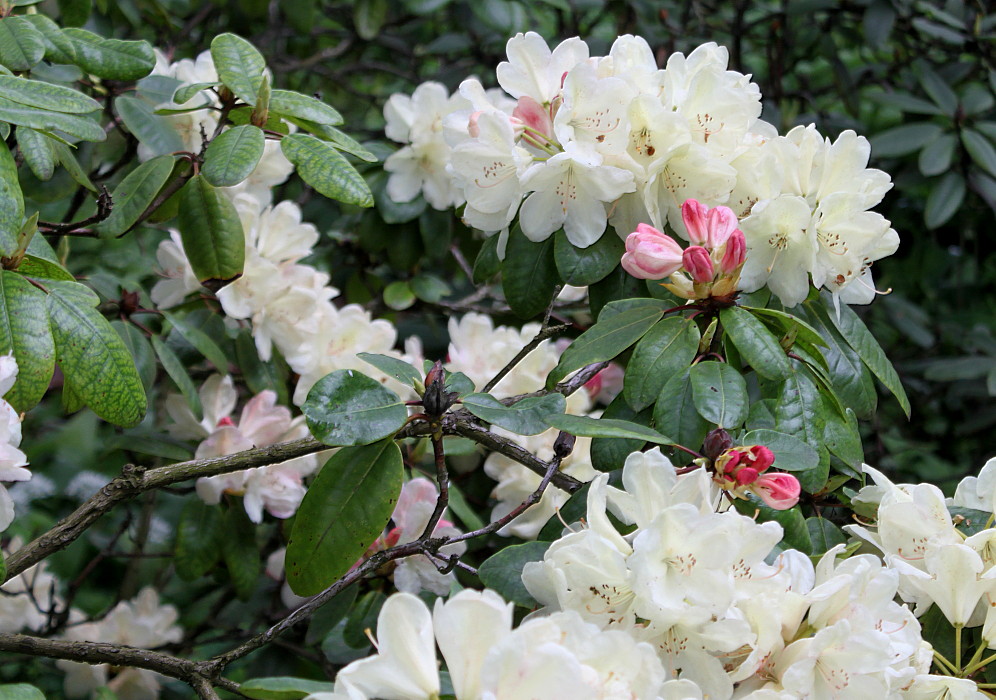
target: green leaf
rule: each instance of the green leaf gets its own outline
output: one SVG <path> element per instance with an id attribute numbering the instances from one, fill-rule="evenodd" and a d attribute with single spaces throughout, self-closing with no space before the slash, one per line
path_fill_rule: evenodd
<path id="1" fill-rule="evenodd" d="M 926 145 L 920 153 L 918 160 L 918 166 L 921 173 L 929 177 L 949 171 L 958 141 L 955 135 L 951 133 L 945 133 Z"/>
<path id="2" fill-rule="evenodd" d="M 961 139 L 964 146 L 969 155 L 976 164 L 990 175 L 996 178 L 996 149 L 984 135 L 970 128 L 961 130 Z"/>
<path id="3" fill-rule="evenodd" d="M 339 150 L 353 155 L 362 160 L 372 163 L 378 162 L 378 157 L 350 136 L 330 125 L 321 125 L 320 133 L 320 137 L 331 143 Z"/>
<path id="4" fill-rule="evenodd" d="M 24 20 L 28 21 L 40 32 L 45 48 L 45 58 L 53 63 L 66 64 L 74 64 L 76 60 L 75 46 L 72 40 L 64 34 L 61 28 L 47 16 L 41 14 L 23 15 Z"/>
<path id="5" fill-rule="evenodd" d="M 666 382 L 655 404 L 653 416 L 655 426 L 664 433 L 675 438 L 676 443 L 695 450 L 699 449 L 703 443 L 705 436 L 711 427 L 710 423 L 695 410 L 690 410 L 694 402 L 691 374 L 691 368 L 687 368 L 673 376 Z"/>
<path id="6" fill-rule="evenodd" d="M 55 348 L 47 317 L 46 300 L 44 293 L 17 273 L 4 269 L 0 274 L 0 353 L 12 353 L 18 365 L 18 376 L 13 386 L 4 397 L 18 412 L 24 412 L 34 407 L 46 393 L 54 372 Z"/>
<path id="7" fill-rule="evenodd" d="M 140 422 L 145 414 L 147 403 L 142 383 L 130 354 L 120 338 L 100 312 L 95 309 L 96 297 L 79 283 L 49 281 L 45 285 L 49 292 L 47 304 L 57 361 L 65 377 L 82 400 L 102 419 L 123 427 L 131 427 Z"/>
<path id="8" fill-rule="evenodd" d="M 533 541 L 518 545 L 504 547 L 481 564 L 478 571 L 481 581 L 486 587 L 499 593 L 506 600 L 528 609 L 534 609 L 540 606 L 529 593 L 521 579 L 522 570 L 526 563 L 543 560 L 544 555 L 551 543 L 547 542 Z"/>
<path id="9" fill-rule="evenodd" d="M 784 471 L 803 471 L 819 467 L 820 457 L 818 452 L 805 442 L 791 435 L 767 429 L 758 429 L 746 433 L 741 440 L 742 445 L 762 445 L 767 447 L 775 454 L 774 468 Z"/>
<path id="10" fill-rule="evenodd" d="M 555 234 L 554 250 L 556 266 L 562 281 L 566 284 L 577 286 L 588 286 L 605 278 L 619 264 L 625 248 L 619 237 L 608 233 L 586 248 L 579 248 L 570 243 L 564 232 L 560 230 Z"/>
<path id="11" fill-rule="evenodd" d="M 343 119 L 338 111 L 316 98 L 296 92 L 274 88 L 271 93 L 269 108 L 269 113 L 284 116 L 293 116 L 320 125 L 335 126 L 343 123 Z"/>
<path id="12" fill-rule="evenodd" d="M 387 17 L 389 6 L 387 0 L 358 0 L 354 5 L 354 23 L 358 36 L 367 41 L 371 40 L 377 36 Z"/>
<path id="13" fill-rule="evenodd" d="M 846 537 L 842 531 L 834 524 L 830 521 L 821 517 L 811 517 L 805 520 L 812 545 L 812 554 L 817 555 L 823 554 L 839 544 L 844 544 L 846 541 Z"/>
<path id="14" fill-rule="evenodd" d="M 115 109 L 129 131 L 154 154 L 162 156 L 185 150 L 184 144 L 180 136 L 168 119 L 154 113 L 152 104 L 135 97 L 123 96 L 117 98 L 114 103 Z"/>
<path id="15" fill-rule="evenodd" d="M 60 131 L 77 138 L 88 141 L 102 141 L 106 139 L 106 134 L 98 122 L 90 118 L 72 114 L 67 114 L 34 108 L 15 102 L 4 97 L 0 97 L 0 120 L 12 124 L 26 126 L 46 132 Z"/>
<path id="16" fill-rule="evenodd" d="M 921 85 L 934 102 L 944 113 L 953 115 L 957 109 L 958 103 L 957 97 L 947 82 L 924 63 L 918 66 L 919 80 Z"/>
<path id="17" fill-rule="evenodd" d="M 402 487 L 403 465 L 401 452 L 391 437 L 369 445 L 341 449 L 326 463 L 308 490 L 298 510 L 287 548 L 286 561 L 287 581 L 297 595 L 314 595 L 330 585 L 349 570 L 383 531 L 389 520 Z M 309 396 L 309 403 L 315 393 L 314 389 Z"/>
<path id="18" fill-rule="evenodd" d="M 787 378 L 780 388 L 775 410 L 776 427 L 778 431 L 792 435 L 805 441 L 812 448 L 817 451 L 820 457 L 819 465 L 814 469 L 797 473 L 797 477 L 804 490 L 810 493 L 821 489 L 829 473 L 829 455 L 823 442 L 825 427 L 825 407 L 818 389 L 809 377 L 802 371 L 795 371 Z"/>
<path id="19" fill-rule="evenodd" d="M 204 177 L 210 184 L 220 187 L 234 186 L 247 178 L 254 170 L 263 154 L 265 143 L 264 135 L 261 129 L 253 125 L 233 126 L 211 142 L 206 150 L 202 172 Z"/>
<path id="20" fill-rule="evenodd" d="M 797 338 L 814 345 L 822 347 L 827 345 L 826 341 L 816 329 L 804 320 L 793 314 L 773 309 L 746 306 L 741 307 L 756 316 L 766 316 L 778 321 L 782 326 L 786 333 L 795 333 Z"/>
<path id="21" fill-rule="evenodd" d="M 320 379 L 309 392 L 306 400 L 302 407 L 310 430 L 315 439 L 332 446 L 369 444 L 394 434 L 403 426 L 408 416 L 408 411 L 397 395 L 373 379 L 353 370 L 337 370 Z"/>
<path id="22" fill-rule="evenodd" d="M 211 43 L 211 54 L 221 81 L 227 87 L 240 99 L 253 107 L 263 79 L 263 72 L 266 66 L 265 60 L 256 48 L 249 42 L 234 34 L 226 33 L 215 37 Z"/>
<path id="23" fill-rule="evenodd" d="M 150 44 L 145 41 L 128 41 L 106 38 L 80 28 L 67 28 L 62 31 L 73 40 L 76 53 L 76 64 L 85 71 L 101 78 L 124 81 L 134 81 L 149 75 L 155 66 L 155 56 Z"/>
<path id="24" fill-rule="evenodd" d="M 179 209 L 178 224 L 185 253 L 198 280 L 216 289 L 242 275 L 245 255 L 245 241 L 241 221 L 234 206 L 228 197 L 218 191 L 200 175 L 194 175 L 179 192 Z"/>
<path id="25" fill-rule="evenodd" d="M 910 414 L 910 404 L 898 375 L 882 349 L 865 325 L 851 308 L 843 303 L 840 307 L 839 319 L 828 296 L 823 296 L 823 302 L 829 317 L 846 341 L 858 354 L 869 369 L 897 399 L 908 418 Z"/>
<path id="26" fill-rule="evenodd" d="M 990 512 L 970 508 L 957 506 L 949 506 L 948 510 L 956 527 L 957 527 L 960 533 L 966 536 L 971 536 L 987 529 L 989 520 L 992 516 Z"/>
<path id="27" fill-rule="evenodd" d="M 5 700 L 46 700 L 44 694 L 38 689 L 35 686 L 23 683 L 7 684 L 0 685 L 0 699 Z M 0 571 L 4 571 L 5 567 L 0 563 Z"/>
<path id="28" fill-rule="evenodd" d="M 84 114 L 102 109 L 102 105 L 95 100 L 73 89 L 41 81 L 18 77 L 0 75 L 0 90 L 6 99 L 25 105 L 41 109 L 65 113 Z"/>
<path id="29" fill-rule="evenodd" d="M 28 71 L 41 61 L 45 53 L 45 43 L 42 35 L 30 22 L 19 16 L 8 16 L 0 20 L 0 63 L 13 71 Z"/>
<path id="30" fill-rule="evenodd" d="M 23 196 L 19 185 L 16 164 L 5 143 L 0 142 L 0 256 L 11 256 L 18 249 L 18 238 L 24 221 L 24 209 Z"/>
<path id="31" fill-rule="evenodd" d="M 54 141 L 51 145 L 59 162 L 66 170 L 74 181 L 92 192 L 97 193 L 97 189 L 80 165 L 72 151 L 67 145 L 58 141 Z"/>
<path id="32" fill-rule="evenodd" d="M 660 321 L 640 339 L 633 352 L 625 373 L 623 394 L 630 406 L 639 411 L 655 402 L 666 382 L 673 376 L 688 367 L 696 355 L 701 334 L 695 321 L 673 315 Z"/>
<path id="33" fill-rule="evenodd" d="M 413 366 L 409 363 L 396 358 L 380 354 L 362 352 L 357 354 L 357 357 L 393 377 L 406 386 L 413 386 L 415 382 L 421 382 L 422 374 Z"/>
<path id="34" fill-rule="evenodd" d="M 942 126 L 931 122 L 917 122 L 917 123 L 901 125 L 877 134 L 870 139 L 872 147 L 872 153 L 874 157 L 881 158 L 897 157 L 909 154 L 919 150 L 942 134 Z"/>
<path id="35" fill-rule="evenodd" d="M 860 476 L 864 457 L 863 448 L 856 415 L 851 408 L 846 408 L 846 417 L 842 417 L 835 412 L 827 412 L 824 437 L 825 443 L 830 452 L 840 459 L 854 473 Z"/>
<path id="36" fill-rule="evenodd" d="M 877 395 L 871 374 L 855 350 L 847 343 L 836 329 L 828 315 L 834 312 L 818 306 L 807 307 L 810 320 L 820 331 L 826 342 L 826 347 L 819 349 L 827 363 L 833 389 L 845 405 L 849 406 L 861 417 L 870 418 L 877 407 Z"/>
<path id="37" fill-rule="evenodd" d="M 932 103 L 904 92 L 898 92 L 886 93 L 871 93 L 867 95 L 872 100 L 886 105 L 895 107 L 905 112 L 921 114 L 938 115 L 943 115 L 944 111 Z"/>
<path id="38" fill-rule="evenodd" d="M 415 275 L 410 281 L 411 289 L 418 299 L 433 304 L 437 303 L 452 292 L 450 288 L 442 279 L 434 275 L 426 273 Z"/>
<path id="39" fill-rule="evenodd" d="M 720 319 L 726 332 L 742 357 L 759 376 L 769 379 L 776 380 L 786 377 L 791 371 L 791 366 L 785 352 L 774 335 L 750 312 L 737 306 L 721 310 Z"/>
<path id="40" fill-rule="evenodd" d="M 497 253 L 500 235 L 492 235 L 484 240 L 474 263 L 472 273 L 473 283 L 479 285 L 485 283 L 497 274 L 501 268 L 502 262 Z"/>
<path id="41" fill-rule="evenodd" d="M 362 207 L 371 207 L 373 203 L 373 196 L 367 183 L 351 164 L 333 147 L 313 136 L 302 134 L 294 134 L 282 138 L 281 147 L 284 154 L 297 168 L 298 173 L 304 181 L 324 196 L 349 204 L 353 204 Z"/>
<path id="42" fill-rule="evenodd" d="M 151 390 L 154 384 L 157 368 L 154 354 L 144 334 L 131 323 L 115 320 L 111 324 L 130 353 L 141 378 L 143 386 L 148 394 Z"/>
<path id="43" fill-rule="evenodd" d="M 747 418 L 748 402 L 746 382 L 740 372 L 725 363 L 709 361 L 699 363 L 691 368 L 690 375 L 693 402 L 696 409 L 703 418 L 718 426 L 729 430 L 737 428 Z"/>
<path id="44" fill-rule="evenodd" d="M 599 471 L 608 472 L 621 468 L 629 454 L 640 449 L 645 443 L 643 439 L 594 438 L 590 446 L 591 464 Z M 638 412 L 633 410 L 625 400 L 624 395 L 620 394 L 611 401 L 602 414 L 601 419 L 620 419 L 648 427 L 652 416 L 649 409 Z"/>
<path id="45" fill-rule="evenodd" d="M 256 542 L 256 525 L 249 519 L 242 504 L 236 503 L 229 508 L 224 517 L 224 528 L 225 536 L 221 539 L 222 556 L 237 596 L 241 600 L 248 600 L 252 595 L 256 587 L 257 580 L 262 570 L 259 548 Z"/>
<path id="46" fill-rule="evenodd" d="M 489 394 L 481 393 L 470 394 L 462 397 L 462 405 L 471 413 L 484 421 L 521 435 L 536 435 L 550 429 L 545 420 L 551 414 L 563 414 L 566 408 L 566 398 L 561 394 L 556 392 L 543 396 L 525 398 L 508 407 Z"/>
<path id="47" fill-rule="evenodd" d="M 227 376 L 229 362 L 228 358 L 224 352 L 206 332 L 194 325 L 184 316 L 179 316 L 169 312 L 162 312 L 164 318 L 170 322 L 174 330 L 211 362 L 219 373 Z"/>
<path id="48" fill-rule="evenodd" d="M 206 574 L 222 558 L 223 534 L 223 516 L 220 506 L 206 504 L 199 498 L 189 498 L 181 513 L 177 528 L 174 562 L 178 576 L 185 581 L 193 581 Z"/>
<path id="49" fill-rule="evenodd" d="M 184 104 L 198 94 L 210 88 L 216 87 L 221 84 L 217 82 L 201 82 L 197 83 L 189 84 L 184 85 L 177 89 L 173 95 L 172 100 L 175 104 L 181 105 Z"/>
<path id="50" fill-rule="evenodd" d="M 271 678 L 253 679 L 240 684 L 238 690 L 241 695 L 258 700 L 300 700 L 313 693 L 325 692 L 330 694 L 334 688 L 334 683 L 316 681 L 289 677 L 275 677 Z"/>
<path id="51" fill-rule="evenodd" d="M 404 280 L 396 280 L 385 287 L 383 294 L 384 302 L 389 308 L 399 311 L 409 308 L 415 303 L 416 299 L 415 295 L 408 281 Z"/>
<path id="52" fill-rule="evenodd" d="M 622 312 L 600 317 L 598 322 L 571 343 L 561 356 L 559 363 L 551 372 L 547 379 L 547 388 L 552 389 L 557 383 L 576 370 L 591 364 L 613 359 L 643 337 L 663 317 L 664 305 L 656 300 L 644 300 L 651 303 L 639 305 Z"/>
<path id="53" fill-rule="evenodd" d="M 960 208 L 966 193 L 966 182 L 959 172 L 948 172 L 931 191 L 927 199 L 924 215 L 924 219 L 928 228 L 932 229 L 937 228 L 950 220 Z"/>
<path id="54" fill-rule="evenodd" d="M 19 151 L 35 176 L 42 181 L 47 181 L 53 176 L 56 164 L 55 154 L 48 138 L 39 132 L 27 127 L 18 127 L 15 133 Z"/>
<path id="55" fill-rule="evenodd" d="M 558 279 L 554 253 L 554 238 L 550 237 L 541 242 L 534 242 L 525 237 L 518 225 L 514 225 L 510 231 L 506 247 L 506 252 L 502 267 L 502 289 L 510 308 L 519 317 L 525 319 L 531 318 L 543 312 L 551 303 Z"/>
<path id="56" fill-rule="evenodd" d="M 630 421 L 624 420 L 601 418 L 593 418 L 589 416 L 561 415 L 552 414 L 545 417 L 544 421 L 550 426 L 579 437 L 606 438 L 620 438 L 638 440 L 664 445 L 676 444 L 672 439 L 651 428 Z"/>
<path id="57" fill-rule="evenodd" d="M 182 363 L 172 350 L 157 336 L 152 336 L 151 341 L 154 349 L 164 369 L 180 390 L 192 412 L 196 415 L 202 415 L 202 407 L 197 389 Z"/>
<path id="58" fill-rule="evenodd" d="M 118 236 L 128 231 L 140 220 L 141 216 L 152 203 L 168 180 L 176 160 L 170 156 L 159 156 L 141 164 L 126 176 L 112 193 L 113 210 L 110 216 L 95 227 L 103 236 Z"/>
<path id="59" fill-rule="evenodd" d="M 332 600 L 322 605 L 310 619 L 305 637 L 305 644 L 310 647 L 319 644 L 343 621 L 357 599 L 358 586 L 351 586 L 339 592 Z"/>

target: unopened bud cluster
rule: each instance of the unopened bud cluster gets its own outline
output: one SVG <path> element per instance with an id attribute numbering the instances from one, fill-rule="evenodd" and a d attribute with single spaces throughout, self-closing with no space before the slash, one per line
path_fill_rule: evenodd
<path id="1" fill-rule="evenodd" d="M 714 460 L 715 480 L 723 489 L 737 496 L 744 497 L 748 491 L 754 494 L 770 507 L 779 510 L 783 510 L 793 507 L 798 501 L 801 490 L 799 482 L 793 475 L 785 473 L 764 473 L 773 465 L 775 458 L 771 450 L 761 445 L 753 445 L 730 448 L 725 451 Z"/>
<path id="2" fill-rule="evenodd" d="M 727 297 L 736 290 L 746 255 L 746 245 L 743 232 L 739 230 L 737 217 L 729 207 L 719 206 L 710 209 L 696 200 L 688 199 L 682 205 L 681 212 L 691 245 L 684 249 L 671 237 L 646 224 L 639 224 L 636 231 L 626 238 L 626 251 L 621 260 L 624 269 L 636 278 L 658 280 L 670 276 L 670 282 L 661 284 L 680 298 L 695 300 L 711 297 Z"/>

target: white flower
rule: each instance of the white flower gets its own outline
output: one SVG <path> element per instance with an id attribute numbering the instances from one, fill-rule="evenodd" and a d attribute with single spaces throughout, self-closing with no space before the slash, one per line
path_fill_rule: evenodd
<path id="1" fill-rule="evenodd" d="M 481 677 L 488 650 L 512 631 L 513 604 L 507 603 L 496 593 L 490 590 L 478 591 L 466 588 L 445 602 L 441 599 L 436 600 L 433 612 L 433 624 L 438 645 L 447 665 L 456 696 L 460 698 L 478 698 L 481 693 Z"/>
<path id="2" fill-rule="evenodd" d="M 747 255 L 740 279 L 741 289 L 753 291 L 766 284 L 785 306 L 795 306 L 805 299 L 809 291 L 809 273 L 815 266 L 817 243 L 811 231 L 812 212 L 806 201 L 801 196 L 784 194 L 769 200 L 764 200 L 754 205 L 749 216 L 740 223 L 747 245 Z"/>
<path id="3" fill-rule="evenodd" d="M 26 630 L 41 632 L 49 621 L 49 612 L 58 610 L 64 604 L 56 592 L 58 587 L 56 578 L 46 571 L 46 562 L 40 562 L 0 585 L 0 633 L 13 633 Z M 10 542 L 0 556 L 9 557 L 23 545 L 20 538 L 15 537 Z"/>
<path id="4" fill-rule="evenodd" d="M 175 230 L 169 230 L 170 238 L 161 242 L 157 249 L 157 261 L 161 270 L 161 275 L 166 279 L 161 279 L 153 286 L 150 295 L 157 307 L 165 309 L 178 305 L 191 293 L 201 289 L 201 285 L 194 273 L 185 254 L 179 232 Z"/>
<path id="5" fill-rule="evenodd" d="M 591 65 L 583 62 L 569 72 L 564 82 L 563 96 L 564 100 L 554 120 L 555 134 L 562 144 L 572 143 L 597 152 L 608 154 L 621 152 L 628 146 L 629 128 L 627 117 L 628 107 L 635 95 L 631 86 L 623 79 L 611 77 L 599 78 Z"/>
<path id="6" fill-rule="evenodd" d="M 496 71 L 498 81 L 502 88 L 515 98 L 530 97 L 540 104 L 551 103 L 560 93 L 563 76 L 578 64 L 588 60 L 589 54 L 587 45 L 577 37 L 563 41 L 551 52 L 544 39 L 536 32 L 518 33 L 507 42 L 506 51 L 509 60 L 498 64 Z"/>

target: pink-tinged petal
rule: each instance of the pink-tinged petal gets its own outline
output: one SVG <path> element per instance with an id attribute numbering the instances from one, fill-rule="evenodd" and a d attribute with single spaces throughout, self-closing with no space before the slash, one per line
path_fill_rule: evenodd
<path id="1" fill-rule="evenodd" d="M 736 228 L 727 240 L 725 250 L 720 263 L 720 267 L 723 273 L 728 275 L 734 273 L 744 262 L 746 258 L 746 247 L 745 238 L 743 232 Z"/>
<path id="2" fill-rule="evenodd" d="M 793 475 L 785 473 L 772 473 L 760 475 L 751 486 L 751 490 L 768 506 L 777 510 L 785 510 L 791 508 L 798 503 L 801 488 L 799 482 Z"/>
<path id="3" fill-rule="evenodd" d="M 527 96 L 520 98 L 512 114 L 512 118 L 520 120 L 524 125 L 548 138 L 553 134 L 553 126 L 549 111 L 534 99 Z"/>
<path id="4" fill-rule="evenodd" d="M 696 283 L 707 283 L 712 282 L 715 275 L 714 267 L 708 251 L 703 246 L 693 245 L 686 249 L 683 254 L 682 259 L 683 265 L 685 269 Z"/>
<path id="5" fill-rule="evenodd" d="M 687 199 L 681 206 L 682 219 L 688 233 L 688 239 L 694 245 L 703 246 L 707 244 L 709 238 L 706 220 L 707 207 L 694 199 Z"/>
<path id="6" fill-rule="evenodd" d="M 716 249 L 726 242 L 737 228 L 738 220 L 735 214 L 730 208 L 723 206 L 718 206 L 709 210 L 706 215 L 707 243 L 706 248 Z"/>
<path id="7" fill-rule="evenodd" d="M 626 242 L 626 251 L 621 262 L 624 269 L 633 276 L 640 279 L 662 279 L 676 272 L 682 266 L 682 249 L 674 240 L 651 226 L 642 223 L 637 226 L 637 231 L 628 236 Z"/>

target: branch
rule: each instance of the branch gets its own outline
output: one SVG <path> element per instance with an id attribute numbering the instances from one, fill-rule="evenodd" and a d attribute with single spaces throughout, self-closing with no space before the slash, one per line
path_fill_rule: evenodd
<path id="1" fill-rule="evenodd" d="M 40 233 L 49 234 L 74 235 L 88 237 L 95 237 L 100 235 L 86 227 L 103 221 L 111 215 L 113 208 L 113 201 L 106 187 L 101 186 L 100 191 L 96 199 L 97 211 L 94 215 L 80 221 L 61 224 L 41 221 L 37 222 Z"/>
<path id="2" fill-rule="evenodd" d="M 547 326 L 545 322 L 549 320 L 549 313 L 552 309 L 552 304 L 548 311 L 547 316 L 542 327 L 533 339 L 528 343 L 487 383 L 483 389 L 484 394 L 490 392 L 504 377 L 510 373 L 515 366 L 534 350 L 545 340 L 557 335 L 570 326 L 565 325 Z"/>

